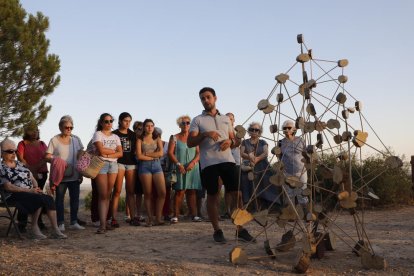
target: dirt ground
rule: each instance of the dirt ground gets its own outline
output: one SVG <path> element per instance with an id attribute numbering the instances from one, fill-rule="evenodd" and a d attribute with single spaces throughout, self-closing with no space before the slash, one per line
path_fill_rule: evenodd
<path id="1" fill-rule="evenodd" d="M 301 249 L 297 245 L 292 251 L 278 255 L 275 260 L 266 257 L 255 258 L 266 255 L 263 248 L 264 235 L 259 235 L 257 243 L 247 245 L 242 243 L 250 259 L 246 265 L 234 266 L 229 261 L 229 253 L 236 244 L 234 239 L 235 229 L 230 220 L 220 222 L 228 242 L 225 244 L 215 244 L 212 238 L 212 228 L 209 222 L 194 223 L 183 219 L 177 224 L 168 226 L 134 227 L 122 222 L 120 228 L 102 235 L 95 234 L 96 229 L 89 223 L 86 229 L 81 231 L 67 230 L 68 240 L 58 240 L 48 239 L 40 241 L 27 238 L 20 240 L 13 236 L 5 238 L 6 226 L 6 219 L 0 219 L 0 275 L 95 275 L 99 274 L 110 275 L 275 275 L 293 275 L 292 268 L 296 253 Z M 386 258 L 390 266 L 384 271 L 363 269 L 359 258 L 352 253 L 350 247 L 338 240 L 337 249 L 326 253 L 322 260 L 313 259 L 310 267 L 307 272 L 308 275 L 410 275 L 414 273 L 414 206 L 403 207 L 384 210 L 368 211 L 365 215 L 366 229 L 376 253 Z M 354 233 L 352 217 L 345 214 L 338 217 L 337 222 L 346 232 Z M 282 229 L 275 226 L 268 233 L 272 246 L 281 240 Z M 262 228 L 253 222 L 246 225 L 253 235 L 258 235 Z M 89 212 L 82 210 L 79 217 L 87 219 Z M 118 218 L 123 218 L 120 212 Z"/>

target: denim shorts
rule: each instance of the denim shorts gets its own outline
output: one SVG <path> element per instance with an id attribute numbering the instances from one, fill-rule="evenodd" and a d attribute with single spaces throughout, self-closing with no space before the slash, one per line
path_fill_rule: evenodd
<path id="1" fill-rule="evenodd" d="M 127 165 L 120 163 L 118 163 L 118 170 L 123 170 L 125 171 L 134 170 L 136 169 L 136 165 Z"/>
<path id="2" fill-rule="evenodd" d="M 154 160 L 148 161 L 140 161 L 138 165 L 138 174 L 154 174 L 161 173 L 163 172 L 159 158 Z"/>
<path id="3" fill-rule="evenodd" d="M 110 161 L 105 160 L 105 164 L 104 165 L 101 169 L 99 173 L 100 174 L 111 174 L 118 173 L 118 163 L 115 161 L 112 162 Z"/>

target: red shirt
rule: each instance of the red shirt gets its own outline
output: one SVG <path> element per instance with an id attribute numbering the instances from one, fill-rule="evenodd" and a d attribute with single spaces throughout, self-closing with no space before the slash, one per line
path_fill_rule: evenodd
<path id="1" fill-rule="evenodd" d="M 24 158 L 29 166 L 32 166 L 37 164 L 42 161 L 46 153 L 47 147 L 47 145 L 42 141 L 38 141 L 40 142 L 36 145 L 23 142 L 25 141 L 20 141 L 18 144 L 17 148 L 17 152 Z M 41 167 L 39 168 L 38 173 L 43 173 L 48 172 L 47 166 L 46 163 Z"/>

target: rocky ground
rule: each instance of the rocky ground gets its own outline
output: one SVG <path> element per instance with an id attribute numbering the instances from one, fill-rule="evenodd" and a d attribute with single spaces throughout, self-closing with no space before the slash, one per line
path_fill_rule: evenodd
<path id="1" fill-rule="evenodd" d="M 90 224 L 83 231 L 67 230 L 68 240 L 57 240 L 49 239 L 41 241 L 30 239 L 27 234 L 22 241 L 13 236 L 6 238 L 4 234 L 6 230 L 6 219 L 0 219 L 0 275 L 94 275 L 98 274 L 111 275 L 275 275 L 293 275 L 292 268 L 296 255 L 301 250 L 299 245 L 289 252 L 279 254 L 275 260 L 268 258 L 263 249 L 264 234 L 260 234 L 262 228 L 253 222 L 246 226 L 257 238 L 258 242 L 253 244 L 240 244 L 247 252 L 249 260 L 245 265 L 235 266 L 229 262 L 229 252 L 237 245 L 234 239 L 235 228 L 230 220 L 222 221 L 222 227 L 228 240 L 227 244 L 217 244 L 213 242 L 211 225 L 207 222 L 194 223 L 183 219 L 178 223 L 170 226 L 134 227 L 122 222 L 120 228 L 102 235 L 95 234 L 96 229 Z M 338 239 L 336 251 L 327 252 L 321 260 L 313 259 L 307 274 L 312 275 L 336 274 L 365 275 L 409 275 L 414 273 L 414 206 L 382 210 L 368 211 L 365 216 L 366 229 L 376 254 L 385 257 L 390 266 L 385 270 L 364 270 L 361 264 L 361 260 L 352 253 L 350 247 Z M 354 234 L 352 217 L 343 213 L 336 219 L 337 224 L 348 233 Z M 268 231 L 268 236 L 272 246 L 279 242 L 282 234 L 282 229 L 275 226 Z M 88 211 L 82 211 L 80 217 L 87 219 Z"/>

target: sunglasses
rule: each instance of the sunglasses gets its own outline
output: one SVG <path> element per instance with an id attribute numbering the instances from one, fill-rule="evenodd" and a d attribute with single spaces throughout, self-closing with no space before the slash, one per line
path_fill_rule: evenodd
<path id="1" fill-rule="evenodd" d="M 188 121 L 185 121 L 181 122 L 182 127 L 183 126 L 188 125 L 190 125 L 190 122 Z"/>
<path id="2" fill-rule="evenodd" d="M 72 127 L 74 126 L 70 127 L 69 126 L 64 128 L 67 130 L 73 130 L 74 127 Z"/>
<path id="3" fill-rule="evenodd" d="M 1 152 L 11 154 L 16 154 L 17 150 L 5 150 Z"/>
<path id="4" fill-rule="evenodd" d="M 293 128 L 291 127 L 283 127 L 283 130 L 291 130 Z"/>
<path id="5" fill-rule="evenodd" d="M 260 131 L 260 129 L 254 128 L 249 128 L 248 131 L 251 132 L 255 132 L 259 133 Z"/>
<path id="6" fill-rule="evenodd" d="M 110 120 L 104 120 L 103 122 L 106 124 L 112 124 L 114 120 L 112 119 Z"/>

